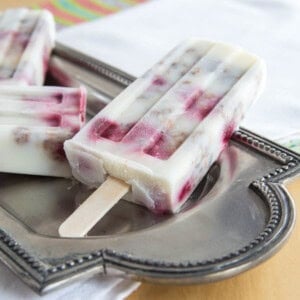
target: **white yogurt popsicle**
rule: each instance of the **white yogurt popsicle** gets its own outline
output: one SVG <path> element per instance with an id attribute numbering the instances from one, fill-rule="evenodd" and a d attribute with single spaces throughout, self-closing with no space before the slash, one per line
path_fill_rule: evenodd
<path id="1" fill-rule="evenodd" d="M 128 184 L 130 189 L 126 199 L 145 206 L 156 213 L 176 212 L 188 198 L 228 142 L 232 134 L 237 128 L 247 109 L 260 94 L 265 82 L 265 66 L 261 59 L 237 47 L 221 43 L 197 40 L 189 40 L 176 48 L 144 75 L 138 79 L 94 117 L 75 137 L 65 143 L 65 150 L 75 177 L 86 184 L 97 187 L 109 176 L 114 177 Z"/>
<path id="2" fill-rule="evenodd" d="M 45 10 L 32 10 L 25 8 L 18 8 L 16 9 L 8 9 L 0 14 L 0 84 L 19 84 L 42 85 L 44 81 L 50 55 L 51 51 L 54 46 L 55 34 L 55 25 L 53 17 L 51 13 Z"/>
<path id="3" fill-rule="evenodd" d="M 16 173 L 23 174 L 68 177 L 72 174 L 63 149 L 63 144 L 65 140 L 70 138 L 83 126 L 85 118 L 86 94 L 84 88 L 41 87 L 27 86 L 0 86 L 0 158 L 0 172 Z"/>

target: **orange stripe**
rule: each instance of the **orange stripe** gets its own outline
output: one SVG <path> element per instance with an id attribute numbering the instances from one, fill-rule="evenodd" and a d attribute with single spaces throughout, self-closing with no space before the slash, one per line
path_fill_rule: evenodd
<path id="1" fill-rule="evenodd" d="M 90 10 L 98 13 L 109 14 L 116 12 L 114 10 L 103 7 L 99 2 L 99 5 L 88 0 L 77 0 L 75 1 L 81 5 L 81 6 L 85 7 Z"/>
<path id="2" fill-rule="evenodd" d="M 72 15 L 63 11 L 60 10 L 50 3 L 46 3 L 48 4 L 43 4 L 42 7 L 51 11 L 54 15 L 60 17 L 58 18 L 64 19 L 68 21 L 70 21 L 74 23 L 84 22 L 86 20 Z"/>

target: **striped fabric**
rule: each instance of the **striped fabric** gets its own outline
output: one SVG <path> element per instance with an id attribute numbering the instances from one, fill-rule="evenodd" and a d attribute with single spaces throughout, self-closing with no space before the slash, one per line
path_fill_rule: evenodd
<path id="1" fill-rule="evenodd" d="M 285 137 L 278 140 L 279 143 L 288 148 L 300 154 L 300 133 L 296 133 Z"/>
<path id="2" fill-rule="evenodd" d="M 148 0 L 46 0 L 38 5 L 33 6 L 33 8 L 44 8 L 50 10 L 54 15 L 57 23 L 64 26 L 71 25 L 91 20 L 111 14 L 123 9 L 125 9 L 134 5 L 142 3 Z"/>

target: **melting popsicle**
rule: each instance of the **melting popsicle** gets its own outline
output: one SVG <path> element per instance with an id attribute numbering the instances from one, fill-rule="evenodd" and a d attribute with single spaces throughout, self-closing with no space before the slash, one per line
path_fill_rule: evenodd
<path id="1" fill-rule="evenodd" d="M 19 84 L 42 85 L 44 81 L 46 72 L 51 51 L 54 46 L 55 34 L 55 24 L 52 14 L 46 10 L 32 10 L 25 8 L 18 8 L 16 9 L 9 9 L 3 12 L 0 16 L 0 84 Z"/>
<path id="2" fill-rule="evenodd" d="M 65 140 L 71 138 L 83 126 L 85 119 L 86 96 L 85 89 L 79 88 L 46 87 L 24 86 L 16 86 L 0 86 L 0 158 L 0 172 L 65 177 L 70 177 L 71 171 L 63 149 L 63 144 Z"/>
<path id="3" fill-rule="evenodd" d="M 116 201 L 125 194 L 127 200 L 143 205 L 155 213 L 177 212 L 185 202 L 229 141 L 232 134 L 237 128 L 247 109 L 260 94 L 264 86 L 265 78 L 265 65 L 261 59 L 237 47 L 221 43 L 192 39 L 178 46 L 144 75 L 138 79 L 118 96 L 97 115 L 73 138 L 65 142 L 65 151 L 72 168 L 73 175 L 85 184 L 96 187 L 104 184 L 60 226 L 60 234 L 66 236 L 83 236 Z M 120 194 L 114 200 L 109 191 L 116 191 L 115 184 L 119 186 Z"/>

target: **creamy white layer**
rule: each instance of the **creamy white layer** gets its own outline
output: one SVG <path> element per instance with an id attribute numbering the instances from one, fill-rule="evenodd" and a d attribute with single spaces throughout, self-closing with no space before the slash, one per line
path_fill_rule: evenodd
<path id="1" fill-rule="evenodd" d="M 131 185 L 131 191 L 127 196 L 128 200 L 142 204 L 155 212 L 176 211 L 188 198 L 225 146 L 249 107 L 262 91 L 265 81 L 265 66 L 261 59 L 237 47 L 221 43 L 197 40 L 187 41 L 172 51 L 142 77 L 138 79 L 108 105 L 73 138 L 65 143 L 65 149 L 75 177 L 88 185 L 97 186 L 109 175 L 119 178 Z"/>
<path id="2" fill-rule="evenodd" d="M 0 86 L 0 172 L 4 172 L 24 174 L 39 175 L 58 176 L 67 177 L 71 175 L 70 169 L 64 153 L 63 146 L 64 141 L 72 137 L 82 126 L 85 120 L 86 94 L 84 88 L 41 87 L 25 86 Z"/>
<path id="3" fill-rule="evenodd" d="M 18 84 L 41 85 L 44 83 L 45 76 L 51 51 L 54 47 L 55 35 L 55 23 L 52 14 L 45 10 L 32 10 L 25 8 L 18 8 L 16 9 L 9 9 L 3 12 L 0 16 L 0 84 Z"/>

